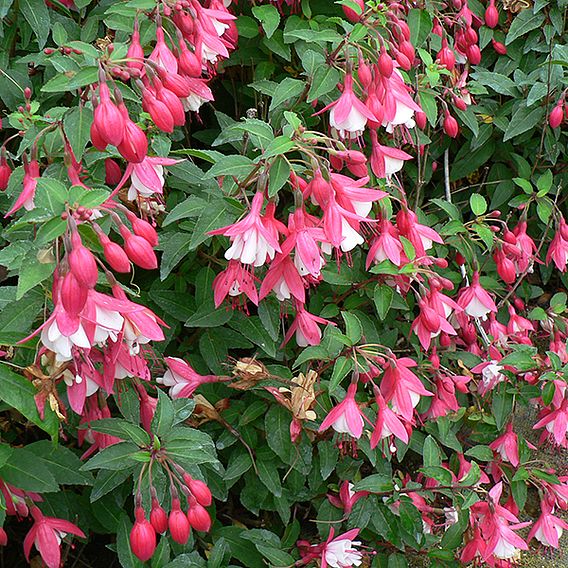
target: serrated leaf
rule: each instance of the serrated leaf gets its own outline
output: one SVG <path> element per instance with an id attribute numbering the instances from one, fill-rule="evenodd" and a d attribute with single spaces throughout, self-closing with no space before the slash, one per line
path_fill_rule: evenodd
<path id="1" fill-rule="evenodd" d="M 51 27 L 50 15 L 44 0 L 20 0 L 18 8 L 18 12 L 24 16 L 37 38 L 38 44 L 40 49 L 43 49 L 48 39 Z"/>
<path id="2" fill-rule="evenodd" d="M 252 11 L 253 15 L 260 21 L 267 37 L 270 38 L 278 27 L 280 22 L 280 14 L 275 6 L 268 4 L 270 5 L 253 6 Z"/>

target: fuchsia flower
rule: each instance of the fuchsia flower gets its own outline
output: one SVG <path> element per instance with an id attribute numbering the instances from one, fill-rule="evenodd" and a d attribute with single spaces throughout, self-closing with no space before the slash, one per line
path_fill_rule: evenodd
<path id="1" fill-rule="evenodd" d="M 373 262 L 378 263 L 388 260 L 398 267 L 401 267 L 407 259 L 404 253 L 403 247 L 399 239 L 398 230 L 390 221 L 384 219 L 378 222 L 378 235 L 374 240 L 369 250 L 366 262 L 367 270 Z"/>
<path id="2" fill-rule="evenodd" d="M 232 225 L 211 231 L 207 234 L 216 235 L 224 235 L 229 237 L 231 241 L 231 246 L 225 253 L 225 259 L 230 260 L 240 260 L 243 264 L 252 265 L 256 267 L 261 266 L 269 260 L 273 259 L 276 253 L 281 251 L 277 236 L 270 230 L 261 214 L 264 198 L 262 192 L 257 192 L 253 198 L 250 211 L 243 219 Z"/>
<path id="3" fill-rule="evenodd" d="M 527 538 L 527 542 L 534 538 L 545 546 L 550 546 L 555 548 L 559 548 L 559 540 L 562 535 L 564 530 L 568 529 L 568 522 L 553 515 L 554 509 L 552 505 L 546 499 L 541 501 L 541 514 L 539 518 L 532 527 Z"/>
<path id="4" fill-rule="evenodd" d="M 237 260 L 230 260 L 226 269 L 218 274 L 213 281 L 213 286 L 215 306 L 218 308 L 228 295 L 232 298 L 236 298 L 244 293 L 255 305 L 258 305 L 259 299 L 254 277 L 248 269 Z"/>
<path id="5" fill-rule="evenodd" d="M 384 76 L 381 77 L 382 85 L 384 92 L 384 114 L 382 124 L 386 129 L 387 132 L 392 133 L 395 126 L 403 125 L 407 128 L 413 128 L 416 124 L 414 120 L 414 113 L 421 112 L 421 108 L 411 97 L 403 78 L 398 69 L 394 69 L 392 73 L 388 78 Z"/>
<path id="6" fill-rule="evenodd" d="M 421 382 L 415 374 L 410 371 L 410 367 L 414 367 L 418 364 L 410 358 L 406 357 L 397 359 L 393 354 L 386 367 L 380 387 L 381 393 L 387 402 L 391 404 L 392 410 L 407 421 L 411 421 L 414 409 L 418 404 L 421 396 L 433 396 L 433 394 L 425 389 Z"/>
<path id="7" fill-rule="evenodd" d="M 354 566 L 360 566 L 362 563 L 363 554 L 354 547 L 361 546 L 361 542 L 354 540 L 359 533 L 359 529 L 353 529 L 334 538 L 334 529 L 332 526 L 327 540 L 321 552 L 321 568 L 348 568 Z"/>
<path id="8" fill-rule="evenodd" d="M 568 399 L 565 399 L 558 409 L 544 408 L 539 415 L 540 419 L 533 427 L 533 429 L 546 428 L 541 437 L 541 442 L 548 438 L 561 447 L 568 448 Z"/>
<path id="9" fill-rule="evenodd" d="M 178 71 L 178 64 L 177 59 L 166 43 L 163 29 L 160 24 L 156 30 L 156 43 L 154 48 L 148 59 L 154 62 L 168 72 L 176 75 Z"/>
<path id="10" fill-rule="evenodd" d="M 166 386 L 171 387 L 169 393 L 171 398 L 190 398 L 199 386 L 206 383 L 216 382 L 220 379 L 214 375 L 199 375 L 191 366 L 181 359 L 176 357 L 166 357 L 165 359 L 168 369 L 161 378 L 156 379 L 157 382 Z"/>
<path id="11" fill-rule="evenodd" d="M 343 91 L 339 99 L 326 107 L 316 114 L 330 110 L 329 120 L 332 130 L 338 133 L 341 138 L 355 138 L 359 136 L 363 133 L 368 120 L 376 121 L 377 119 L 367 107 L 353 92 L 353 81 L 351 73 L 347 73 L 344 80 Z"/>
<path id="12" fill-rule="evenodd" d="M 555 235 L 549 246 L 546 258 L 546 263 L 549 264 L 552 260 L 560 272 L 565 272 L 568 261 L 568 226 L 563 217 L 560 220 L 559 226 Z"/>
<path id="13" fill-rule="evenodd" d="M 511 463 L 514 467 L 518 467 L 519 463 L 519 451 L 517 435 L 514 433 L 512 423 L 509 423 L 504 434 L 500 436 L 489 445 L 492 450 L 500 455 L 503 460 Z"/>
<path id="14" fill-rule="evenodd" d="M 293 296 L 300 303 L 305 303 L 305 289 L 303 281 L 297 266 L 290 256 L 277 253 L 277 254 L 262 282 L 260 290 L 260 299 L 266 297 L 273 289 L 278 300 L 282 301 L 289 299 Z M 299 258 L 297 254 L 296 258 Z"/>
<path id="15" fill-rule="evenodd" d="M 474 272 L 472 279 L 471 284 L 461 289 L 458 297 L 457 302 L 467 315 L 476 318 L 487 319 L 487 315 L 491 312 L 497 313 L 497 308 L 492 298 L 483 287 L 479 284 L 479 272 Z"/>
<path id="16" fill-rule="evenodd" d="M 285 336 L 283 346 L 289 341 L 294 333 L 298 346 L 303 347 L 310 345 L 320 345 L 322 335 L 318 324 L 335 325 L 333 322 L 312 314 L 308 312 L 303 304 L 296 303 L 297 309 L 296 317 Z"/>
<path id="17" fill-rule="evenodd" d="M 379 389 L 375 385 L 374 389 L 375 399 L 378 406 L 376 423 L 371 437 L 370 444 L 371 448 L 375 448 L 381 440 L 394 436 L 402 441 L 403 443 L 408 444 L 409 440 L 409 434 L 402 421 L 388 406 Z M 392 443 L 389 447 L 391 452 L 396 451 L 396 447 Z"/>
<path id="18" fill-rule="evenodd" d="M 340 485 L 339 496 L 332 495 L 328 494 L 327 496 L 330 503 L 339 508 L 343 509 L 345 515 L 348 516 L 351 512 L 354 505 L 357 501 L 369 494 L 367 491 L 353 491 L 354 484 L 346 480 Z"/>
<path id="19" fill-rule="evenodd" d="M 34 519 L 34 523 L 25 538 L 23 545 L 25 556 L 28 562 L 32 545 L 35 545 L 43 560 L 48 568 L 60 568 L 61 558 L 60 543 L 66 534 L 71 534 L 85 539 L 85 533 L 74 524 L 65 520 L 52 517 L 45 517 L 37 507 L 33 506 L 31 509 L 31 513 Z"/>
<path id="20" fill-rule="evenodd" d="M 412 156 L 400 149 L 389 146 L 384 146 L 378 143 L 376 130 L 370 130 L 370 135 L 372 144 L 371 163 L 371 169 L 377 178 L 389 178 L 402 169 L 404 162 L 413 158 Z"/>
<path id="21" fill-rule="evenodd" d="M 432 248 L 434 242 L 443 244 L 443 240 L 437 232 L 429 227 L 418 222 L 418 215 L 404 206 L 397 214 L 396 219 L 397 223 L 397 227 L 401 235 L 408 239 L 415 249 L 417 257 L 424 257 L 427 251 Z"/>
<path id="22" fill-rule="evenodd" d="M 417 335 L 423 348 L 427 351 L 430 347 L 431 341 L 442 332 L 444 332 L 449 335 L 456 335 L 456 331 L 447 320 L 445 314 L 442 315 L 429 305 L 427 299 L 421 299 L 419 302 L 420 312 L 419 316 L 413 322 L 411 328 Z"/>
<path id="23" fill-rule="evenodd" d="M 505 375 L 500 372 L 505 368 L 498 364 L 497 360 L 491 360 L 477 365 L 470 370 L 475 373 L 481 373 L 482 377 L 482 380 L 478 387 L 478 392 L 483 395 L 492 390 L 498 384 L 506 379 Z"/>
<path id="24" fill-rule="evenodd" d="M 320 426 L 319 432 L 322 432 L 331 427 L 338 433 L 345 433 L 358 440 L 362 436 L 364 422 L 363 417 L 364 416 L 355 400 L 355 396 L 357 388 L 357 383 L 351 383 L 348 389 L 345 399 L 331 410 Z"/>
<path id="25" fill-rule="evenodd" d="M 23 155 L 24 167 L 24 171 L 23 188 L 21 192 L 13 205 L 5 215 L 5 219 L 23 207 L 27 210 L 33 210 L 35 206 L 34 201 L 35 193 L 37 185 L 37 181 L 40 176 L 39 165 L 36 159 L 31 160 L 28 164 L 26 154 Z"/>

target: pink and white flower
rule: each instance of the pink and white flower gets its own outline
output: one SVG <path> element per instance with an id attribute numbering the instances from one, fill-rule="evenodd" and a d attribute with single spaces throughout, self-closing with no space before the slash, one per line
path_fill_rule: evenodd
<path id="1" fill-rule="evenodd" d="M 527 538 L 527 542 L 534 538 L 544 545 L 555 548 L 559 548 L 559 540 L 562 535 L 564 530 L 568 529 L 568 522 L 553 515 L 554 509 L 550 503 L 546 499 L 541 502 L 541 514 L 539 518 L 532 527 Z"/>
<path id="2" fill-rule="evenodd" d="M 322 432 L 331 427 L 338 433 L 345 433 L 358 440 L 362 436 L 364 422 L 363 415 L 355 399 L 357 387 L 357 383 L 352 383 L 348 388 L 347 394 L 343 401 L 333 408 L 329 413 L 320 426 L 319 431 Z"/>
<path id="3" fill-rule="evenodd" d="M 203 384 L 218 381 L 218 377 L 214 375 L 200 375 L 187 363 L 181 359 L 176 357 L 166 357 L 165 361 L 168 368 L 163 377 L 157 378 L 156 381 L 161 384 L 170 388 L 169 394 L 171 398 L 175 399 L 180 398 L 190 398 L 198 387 Z"/>
<path id="4" fill-rule="evenodd" d="M 479 318 L 485 320 L 490 312 L 497 312 L 497 308 L 493 300 L 489 294 L 481 285 L 479 281 L 479 273 L 475 272 L 472 277 L 472 280 L 469 286 L 462 288 L 458 296 L 457 302 L 469 317 Z"/>

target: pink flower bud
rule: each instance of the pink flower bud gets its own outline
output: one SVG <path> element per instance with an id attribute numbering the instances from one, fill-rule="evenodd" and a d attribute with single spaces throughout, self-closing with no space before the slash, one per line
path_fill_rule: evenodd
<path id="1" fill-rule="evenodd" d="M 370 68 L 365 62 L 362 58 L 360 58 L 358 67 L 357 72 L 358 77 L 361 84 L 366 90 L 372 82 L 372 76 Z"/>
<path id="2" fill-rule="evenodd" d="M 160 77 L 165 88 L 172 92 L 179 98 L 185 98 L 189 96 L 192 91 L 191 86 L 187 79 L 182 75 L 170 73 L 164 73 L 160 73 Z"/>
<path id="3" fill-rule="evenodd" d="M 192 17 L 188 14 L 182 11 L 176 11 L 172 19 L 177 27 L 182 33 L 186 37 L 192 37 L 194 29 L 194 25 Z"/>
<path id="4" fill-rule="evenodd" d="M 507 49 L 506 47 L 503 43 L 499 42 L 494 39 L 492 39 L 492 45 L 494 49 L 498 54 L 502 55 L 506 55 L 507 53 Z"/>
<path id="5" fill-rule="evenodd" d="M 180 44 L 181 52 L 179 56 L 179 68 L 184 74 L 190 77 L 200 77 L 202 72 L 202 65 L 196 54 L 188 49 L 184 40 Z"/>
<path id="6" fill-rule="evenodd" d="M 549 116 L 549 124 L 551 128 L 558 128 L 562 124 L 564 117 L 563 107 L 563 103 L 561 99 L 555 107 L 551 112 Z"/>
<path id="7" fill-rule="evenodd" d="M 112 185 L 116 186 L 120 181 L 122 177 L 122 173 L 119 165 L 114 159 L 110 158 L 105 158 L 105 183 L 108 185 Z"/>
<path id="8" fill-rule="evenodd" d="M 101 82 L 99 86 L 99 94 L 100 100 L 94 112 L 94 121 L 95 127 L 102 140 L 107 143 L 117 146 L 122 142 L 124 131 L 124 119 L 118 107 L 111 101 L 108 87 L 105 82 Z"/>
<path id="9" fill-rule="evenodd" d="M 156 80 L 155 82 L 156 88 L 156 99 L 164 103 L 170 112 L 176 126 L 181 126 L 185 124 L 185 111 L 182 103 L 178 97 L 171 91 L 163 86 L 161 82 Z"/>
<path id="10" fill-rule="evenodd" d="M 172 507 L 168 521 L 169 530 L 174 541 L 180 544 L 185 544 L 189 537 L 191 528 L 190 523 L 187 517 L 180 508 L 180 503 L 179 499 L 175 498 L 172 501 Z"/>
<path id="11" fill-rule="evenodd" d="M 164 509 L 160 505 L 157 499 L 152 499 L 152 507 L 150 515 L 150 522 L 156 533 L 163 534 L 167 530 L 168 526 L 168 516 Z"/>
<path id="12" fill-rule="evenodd" d="M 184 480 L 188 486 L 191 492 L 194 496 L 198 503 L 204 507 L 210 506 L 212 502 L 212 496 L 211 492 L 208 487 L 203 481 L 196 479 L 192 478 L 186 474 L 188 478 L 187 480 L 185 475 Z"/>
<path id="13" fill-rule="evenodd" d="M 153 249 L 146 239 L 137 235 L 132 234 L 124 225 L 120 225 L 120 232 L 124 240 L 124 249 L 128 257 L 133 263 L 142 268 L 149 270 L 157 268 L 158 263 L 157 258 Z"/>
<path id="14" fill-rule="evenodd" d="M 459 133 L 459 126 L 456 119 L 447 111 L 446 111 L 444 120 L 443 124 L 443 128 L 445 133 L 452 138 L 456 138 Z"/>
<path id="15" fill-rule="evenodd" d="M 470 63 L 474 65 L 478 65 L 481 61 L 481 52 L 479 46 L 475 44 L 467 46 L 466 52 L 466 56 Z"/>
<path id="16" fill-rule="evenodd" d="M 456 96 L 457 97 L 453 97 L 453 101 L 456 108 L 462 111 L 464 111 L 467 109 L 467 105 L 465 101 L 461 98 Z"/>
<path id="17" fill-rule="evenodd" d="M 353 0 L 355 4 L 357 4 L 360 8 L 360 13 L 358 13 L 347 5 L 342 5 L 342 9 L 346 18 L 353 23 L 357 23 L 361 18 L 362 13 L 365 11 L 365 5 L 364 0 Z"/>
<path id="18" fill-rule="evenodd" d="M 80 284 L 72 272 L 68 272 L 62 280 L 60 295 L 62 303 L 66 311 L 72 316 L 77 316 L 84 307 L 87 300 L 88 293 L 88 289 Z"/>
<path id="19" fill-rule="evenodd" d="M 392 74 L 394 67 L 393 61 L 384 48 L 383 48 L 379 57 L 378 62 L 378 67 L 381 74 L 383 76 L 388 79 Z"/>
<path id="20" fill-rule="evenodd" d="M 98 232 L 99 240 L 103 248 L 103 252 L 105 259 L 112 269 L 120 273 L 128 273 L 131 269 L 131 263 L 126 253 L 121 246 L 110 240 L 102 231 Z"/>
<path id="21" fill-rule="evenodd" d="M 5 156 L 2 156 L 0 163 L 0 191 L 4 191 L 7 188 L 12 171 L 6 160 Z"/>
<path id="22" fill-rule="evenodd" d="M 141 507 L 137 507 L 135 513 L 136 519 L 130 534 L 130 544 L 132 551 L 137 558 L 144 562 L 148 560 L 153 556 L 156 546 L 156 534 L 154 529 L 150 522 L 145 517 L 144 511 Z"/>
<path id="23" fill-rule="evenodd" d="M 453 50 L 449 48 L 445 39 L 442 39 L 442 46 L 441 50 L 437 53 L 437 60 L 440 65 L 451 71 L 455 68 L 455 56 Z"/>
<path id="24" fill-rule="evenodd" d="M 148 145 L 147 137 L 140 127 L 129 118 L 125 105 L 121 105 L 121 109 L 124 119 L 124 135 L 122 141 L 117 147 L 119 152 L 126 161 L 133 163 L 141 163 L 147 155 Z"/>
<path id="25" fill-rule="evenodd" d="M 476 44 L 478 40 L 478 35 L 476 31 L 470 26 L 465 31 L 465 38 L 468 44 L 471 45 Z"/>
<path id="26" fill-rule="evenodd" d="M 4 528 L 2 527 L 0 527 L 0 546 L 6 546 L 8 542 L 8 537 L 6 532 Z"/>
<path id="27" fill-rule="evenodd" d="M 88 288 L 93 288 L 96 284 L 98 277 L 98 270 L 95 258 L 91 251 L 82 244 L 81 239 L 78 232 L 74 232 L 71 238 L 73 248 L 69 255 L 69 263 L 71 271 L 79 283 Z"/>
<path id="28" fill-rule="evenodd" d="M 175 124 L 174 123 L 174 119 L 168 107 L 161 101 L 157 99 L 153 92 L 146 88 L 143 92 L 142 106 L 145 111 L 149 113 L 157 127 L 161 130 L 167 133 L 173 132 Z"/>
<path id="29" fill-rule="evenodd" d="M 495 5 L 495 0 L 490 0 L 487 9 L 486 9 L 484 18 L 485 20 L 485 24 L 490 28 L 495 28 L 498 24 L 499 18 L 499 14 L 498 10 Z"/>
<path id="30" fill-rule="evenodd" d="M 396 60 L 400 67 L 405 70 L 407 71 L 411 69 L 412 65 L 412 63 L 404 53 L 400 51 L 399 50 L 396 54 Z"/>
<path id="31" fill-rule="evenodd" d="M 144 51 L 141 45 L 139 31 L 138 21 L 136 18 L 134 29 L 132 36 L 130 45 L 127 54 L 127 58 L 135 61 L 128 61 L 127 66 L 132 69 L 137 69 L 141 72 L 144 68 Z"/>
<path id="32" fill-rule="evenodd" d="M 202 532 L 208 532 L 210 529 L 212 524 L 210 515 L 205 508 L 196 501 L 196 502 L 190 505 L 187 515 L 188 520 L 191 526 L 196 530 Z"/>
<path id="33" fill-rule="evenodd" d="M 425 113 L 421 111 L 417 111 L 415 114 L 414 118 L 417 125 L 421 130 L 424 130 L 427 124 L 427 118 Z"/>
<path id="34" fill-rule="evenodd" d="M 101 135 L 95 122 L 92 122 L 90 129 L 90 136 L 93 146 L 100 151 L 104 151 L 108 145 Z"/>
<path id="35" fill-rule="evenodd" d="M 400 44 L 399 49 L 399 51 L 405 55 L 409 61 L 411 65 L 414 61 L 415 57 L 415 50 L 411 43 L 408 41 L 404 41 Z"/>
<path id="36" fill-rule="evenodd" d="M 152 225 L 146 221 L 139 218 L 132 212 L 128 211 L 126 215 L 132 226 L 134 234 L 144 238 L 152 247 L 158 246 L 158 235 L 156 231 Z"/>

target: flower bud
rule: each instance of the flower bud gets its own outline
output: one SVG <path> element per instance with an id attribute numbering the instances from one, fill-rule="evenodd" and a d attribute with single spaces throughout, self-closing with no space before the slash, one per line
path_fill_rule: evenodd
<path id="1" fill-rule="evenodd" d="M 134 61 L 127 61 L 127 66 L 132 69 L 136 69 L 140 71 L 144 70 L 144 51 L 141 45 L 139 31 L 138 21 L 136 18 L 135 22 L 134 29 L 131 39 L 130 45 L 127 54 L 127 58 Z"/>
<path id="2" fill-rule="evenodd" d="M 155 80 L 156 88 L 156 96 L 157 100 L 162 102 L 169 110 L 176 126 L 181 126 L 185 124 L 185 111 L 183 107 L 183 104 L 177 96 L 170 90 L 164 87 L 161 82 Z"/>
<path id="3" fill-rule="evenodd" d="M 0 191 L 4 191 L 7 188 L 12 171 L 6 160 L 5 156 L 2 156 L 0 163 Z"/>
<path id="4" fill-rule="evenodd" d="M 100 151 L 104 151 L 108 145 L 101 135 L 95 122 L 92 122 L 90 129 L 90 136 L 93 146 Z"/>
<path id="5" fill-rule="evenodd" d="M 415 57 L 415 50 L 411 43 L 408 41 L 404 41 L 400 44 L 399 49 L 399 51 L 404 54 L 409 61 L 411 66 L 414 61 Z"/>
<path id="6" fill-rule="evenodd" d="M 184 480 L 193 495 L 199 504 L 205 507 L 210 506 L 212 502 L 212 496 L 211 492 L 206 484 L 202 481 L 198 479 L 193 478 L 187 474 L 184 475 Z"/>
<path id="7" fill-rule="evenodd" d="M 495 0 L 490 0 L 487 8 L 484 15 L 485 23 L 489 28 L 495 28 L 498 24 L 499 16 L 499 12 L 495 5 Z"/>
<path id="8" fill-rule="evenodd" d="M 112 185 L 116 186 L 120 181 L 122 177 L 122 173 L 119 165 L 114 159 L 110 158 L 105 158 L 105 183 L 108 185 Z"/>
<path id="9" fill-rule="evenodd" d="M 8 537 L 6 532 L 4 528 L 2 527 L 0 527 L 0 546 L 6 546 L 8 542 Z"/>
<path id="10" fill-rule="evenodd" d="M 189 50 L 184 40 L 180 44 L 181 52 L 179 56 L 179 69 L 186 75 L 190 77 L 200 77 L 202 73 L 202 64 L 194 52 Z"/>
<path id="11" fill-rule="evenodd" d="M 427 118 L 425 113 L 421 111 L 416 111 L 414 117 L 417 126 L 422 130 L 424 130 L 427 124 Z"/>
<path id="12" fill-rule="evenodd" d="M 466 56 L 470 63 L 474 65 L 478 65 L 481 61 L 481 52 L 479 46 L 475 44 L 467 46 L 466 52 Z"/>
<path id="13" fill-rule="evenodd" d="M 154 250 L 147 240 L 142 237 L 132 234 L 124 225 L 120 225 L 120 232 L 124 240 L 124 249 L 128 257 L 133 263 L 142 268 L 149 270 L 157 268 L 158 262 Z"/>
<path id="14" fill-rule="evenodd" d="M 549 118 L 549 124 L 551 128 L 558 128 L 562 123 L 564 118 L 563 105 L 562 99 L 560 100 L 555 107 L 551 112 Z"/>
<path id="15" fill-rule="evenodd" d="M 172 92 L 179 98 L 185 98 L 189 96 L 192 92 L 190 83 L 188 81 L 184 76 L 177 74 L 161 72 L 160 77 L 165 88 Z"/>
<path id="16" fill-rule="evenodd" d="M 185 544 L 189 537 L 191 528 L 190 523 L 186 515 L 181 511 L 179 499 L 175 498 L 172 501 L 172 507 L 168 521 L 169 530 L 174 541 L 180 544 Z"/>
<path id="17" fill-rule="evenodd" d="M 360 13 L 358 13 L 347 5 L 342 5 L 342 9 L 346 18 L 353 23 L 357 23 L 361 18 L 362 13 L 365 11 L 365 5 L 364 0 L 354 0 L 352 1 L 360 7 Z"/>
<path id="18" fill-rule="evenodd" d="M 130 542 L 131 550 L 138 559 L 144 562 L 150 559 L 153 555 L 156 548 L 156 534 L 154 529 L 150 522 L 145 517 L 144 511 L 141 507 L 137 507 L 135 513 L 136 519 L 130 534 Z"/>
<path id="19" fill-rule="evenodd" d="M 203 506 L 196 502 L 190 505 L 187 515 L 188 520 L 190 524 L 193 529 L 202 532 L 208 532 L 210 529 L 212 524 L 210 515 Z"/>
<path id="20" fill-rule="evenodd" d="M 144 238 L 152 247 L 158 246 L 158 235 L 156 231 L 149 222 L 143 220 L 138 217 L 132 212 L 128 211 L 126 215 L 132 226 L 134 234 Z"/>
<path id="21" fill-rule="evenodd" d="M 121 143 L 124 135 L 124 119 L 118 107 L 111 101 L 108 87 L 106 83 L 101 82 L 99 86 L 99 92 L 100 100 L 94 111 L 94 122 L 96 129 L 102 140 L 107 143 L 117 146 Z"/>
<path id="22" fill-rule="evenodd" d="M 499 42 L 494 39 L 492 39 L 492 45 L 494 49 L 498 54 L 502 55 L 506 55 L 507 53 L 507 49 L 506 47 L 503 43 Z"/>
<path id="23" fill-rule="evenodd" d="M 156 533 L 163 534 L 167 530 L 168 526 L 168 515 L 156 499 L 152 499 L 152 507 L 150 515 L 150 522 Z"/>
<path id="24" fill-rule="evenodd" d="M 98 270 L 95 258 L 91 251 L 82 244 L 79 234 L 75 230 L 71 239 L 73 248 L 69 255 L 69 263 L 71 271 L 79 283 L 88 288 L 93 288 L 96 284 L 98 277 Z"/>
<path id="25" fill-rule="evenodd" d="M 452 138 L 456 138 L 459 133 L 459 126 L 456 119 L 447 111 L 446 111 L 444 120 L 443 124 L 443 128 L 445 133 Z"/>
<path id="26" fill-rule="evenodd" d="M 174 119 L 167 105 L 165 105 L 162 101 L 158 100 L 154 94 L 149 89 L 145 89 L 143 92 L 142 106 L 145 111 L 149 113 L 156 126 L 161 130 L 167 133 L 173 132 L 175 124 L 174 123 Z"/>
<path id="27" fill-rule="evenodd" d="M 126 161 L 133 163 L 139 163 L 143 161 L 147 154 L 148 146 L 148 141 L 146 136 L 142 129 L 129 118 L 126 110 L 126 115 L 124 125 L 124 134 L 122 142 L 117 147 L 119 152 Z"/>
<path id="28" fill-rule="evenodd" d="M 131 263 L 126 253 L 121 246 L 109 239 L 108 236 L 101 231 L 98 231 L 99 240 L 103 248 L 103 252 L 105 259 L 112 269 L 120 273 L 128 273 L 131 269 Z"/>
<path id="29" fill-rule="evenodd" d="M 381 74 L 383 76 L 388 79 L 392 74 L 394 67 L 393 61 L 384 48 L 383 48 L 379 57 L 378 62 L 378 67 Z"/>
<path id="30" fill-rule="evenodd" d="M 80 284 L 72 272 L 68 272 L 62 280 L 60 295 L 63 306 L 68 314 L 75 317 L 79 315 L 86 303 L 88 294 L 88 289 Z"/>

